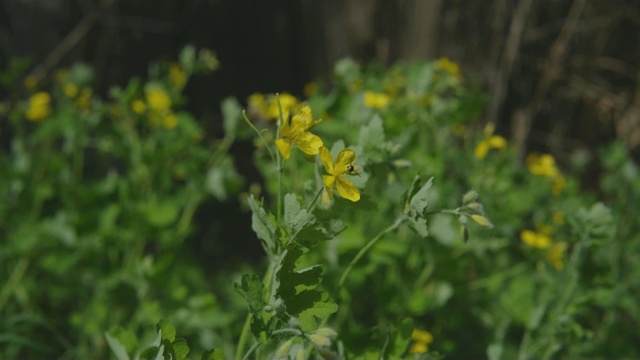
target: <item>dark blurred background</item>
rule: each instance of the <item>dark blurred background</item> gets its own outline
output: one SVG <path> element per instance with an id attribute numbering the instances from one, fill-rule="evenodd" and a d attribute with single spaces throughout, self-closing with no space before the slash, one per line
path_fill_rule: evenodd
<path id="1" fill-rule="evenodd" d="M 523 155 L 535 150 L 553 153 L 561 165 L 567 165 L 577 150 L 591 155 L 599 145 L 619 138 L 638 159 L 640 139 L 640 1 L 624 0 L 498 0 L 492 1 L 438 0 L 3 0 L 0 7 L 0 62 L 3 68 L 12 57 L 30 57 L 33 65 L 28 71 L 46 81 L 57 69 L 80 61 L 92 64 L 96 70 L 96 86 L 101 96 L 107 96 L 110 85 L 126 85 L 132 76 L 145 77 L 149 63 L 162 58 L 175 59 L 183 45 L 190 44 L 215 50 L 222 67 L 213 74 L 192 79 L 185 90 L 188 101 L 187 107 L 210 131 L 210 137 L 221 137 L 219 103 L 226 96 L 236 96 L 242 101 L 253 92 L 290 92 L 300 96 L 305 84 L 314 79 L 329 79 L 336 60 L 349 57 L 364 63 L 377 62 L 389 65 L 398 61 L 447 57 L 460 64 L 466 81 L 482 89 L 488 98 L 482 122 L 495 122 L 499 133 L 507 137 Z M 204 239 L 221 235 L 208 232 L 220 227 L 210 221 L 223 211 L 227 219 L 237 213 L 242 222 L 248 214 L 241 214 L 238 204 L 209 204 L 198 210 L 204 227 L 196 238 Z M 232 238 L 247 240 L 221 246 L 243 247 L 256 258 L 262 252 L 247 226 L 224 228 Z M 583 183 L 587 188 L 597 183 L 598 163 L 593 161 L 583 176 Z M 257 173 L 249 161 L 236 161 L 240 172 L 253 181 Z M 232 150 L 237 158 L 251 158 L 251 144 L 238 144 Z M 228 254 L 232 252 L 217 249 L 203 249 L 202 254 Z"/>
<path id="2" fill-rule="evenodd" d="M 554 1 L 512 0 L 478 1 L 408 0 L 3 0 L 0 9 L 0 61 L 4 64 L 13 56 L 29 56 L 33 61 L 33 70 L 39 78 L 49 76 L 53 69 L 81 61 L 94 64 L 98 89 L 105 95 L 110 85 L 124 85 L 131 76 L 145 76 L 148 63 L 159 58 L 175 58 L 182 46 L 189 43 L 215 50 L 223 67 L 213 75 L 194 79 L 186 90 L 190 110 L 204 121 L 217 116 L 220 100 L 228 95 L 243 98 L 255 91 L 267 92 L 284 91 L 300 94 L 305 83 L 317 77 L 326 77 L 337 60 L 348 56 L 362 62 L 378 61 L 388 65 L 396 61 L 446 56 L 459 63 L 468 81 L 476 82 L 489 95 L 484 120 L 497 122 L 498 131 L 510 138 L 520 150 L 540 149 L 552 152 L 562 163 L 575 148 L 591 148 L 600 143 L 619 137 L 637 156 L 640 139 L 640 0 L 558 0 Z"/>

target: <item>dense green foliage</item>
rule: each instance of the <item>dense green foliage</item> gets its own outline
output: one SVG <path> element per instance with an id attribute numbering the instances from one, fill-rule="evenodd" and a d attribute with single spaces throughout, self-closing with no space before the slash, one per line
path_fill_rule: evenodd
<path id="1" fill-rule="evenodd" d="M 479 122 L 484 100 L 449 59 L 363 68 L 348 59 L 337 63 L 332 84 L 309 84 L 304 104 L 288 94 L 250 96 L 244 113 L 238 100 L 227 99 L 221 106 L 225 138 L 211 141 L 193 116 L 180 110 L 183 89 L 190 75 L 217 68 L 213 55 L 186 47 L 177 63 L 161 62 L 151 67 L 148 80 L 132 80 L 125 89 L 114 88 L 106 101 L 91 94 L 91 68 L 79 65 L 59 74 L 44 90 L 33 78 L 25 81 L 28 102 L 19 90 L 1 103 L 2 127 L 11 141 L 0 153 L 0 280 L 0 358 L 32 357 L 145 359 L 338 358 L 350 359 L 468 357 L 502 359 L 637 357 L 640 281 L 633 275 L 640 271 L 640 225 L 635 221 L 640 195 L 640 173 L 624 148 L 615 143 L 593 153 L 577 152 L 561 171 L 551 154 L 530 154 L 522 165 L 507 140 Z M 251 214 L 250 224 L 265 252 L 264 264 L 244 264 L 214 273 L 193 262 L 194 212 L 206 201 L 222 202 L 239 198 Z M 254 162 L 264 180 L 242 178 L 228 150 L 237 138 L 255 140 Z M 577 179 L 593 161 L 604 165 L 597 190 L 584 191 Z M 15 83 L 14 68 L 0 78 L 5 86 Z M 220 243 L 235 239 L 215 238 Z"/>

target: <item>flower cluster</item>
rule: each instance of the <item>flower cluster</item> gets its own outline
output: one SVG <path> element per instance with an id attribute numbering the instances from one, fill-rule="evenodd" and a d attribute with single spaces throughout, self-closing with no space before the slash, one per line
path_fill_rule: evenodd
<path id="1" fill-rule="evenodd" d="M 505 138 L 498 135 L 494 135 L 495 127 L 494 123 L 488 123 L 485 127 L 483 132 L 485 137 L 481 142 L 477 144 L 474 151 L 474 155 L 476 159 L 481 160 L 485 158 L 490 149 L 505 150 L 507 146 L 507 142 Z"/>
<path id="2" fill-rule="evenodd" d="M 149 120 L 153 125 L 162 125 L 164 128 L 169 129 L 175 128 L 177 124 L 177 118 L 172 109 L 172 100 L 165 90 L 158 86 L 148 86 L 145 90 L 145 99 L 136 99 L 131 103 L 131 107 L 134 112 L 141 115 L 147 113 Z"/>
<path id="3" fill-rule="evenodd" d="M 408 351 L 410 354 L 424 353 L 428 352 L 429 345 L 433 342 L 433 335 L 429 331 L 417 329 L 414 329 L 411 335 L 412 342 Z"/>
<path id="4" fill-rule="evenodd" d="M 349 175 L 357 175 L 355 164 L 355 152 L 351 149 L 343 149 L 334 160 L 329 150 L 325 147 L 321 138 L 309 130 L 321 120 L 314 120 L 309 106 L 300 106 L 294 114 L 289 116 L 289 109 L 283 113 L 279 131 L 275 144 L 284 159 L 289 159 L 294 145 L 307 155 L 319 155 L 328 175 L 322 175 L 324 187 L 324 200 L 327 201 L 333 197 L 335 187 L 342 198 L 355 202 L 360 199 L 360 193 L 353 183 L 344 176 Z"/>
<path id="5" fill-rule="evenodd" d="M 536 249 L 547 250 L 546 255 L 547 259 L 556 270 L 562 270 L 564 266 L 563 258 L 568 246 L 566 242 L 555 242 L 552 237 L 553 230 L 551 226 L 547 225 L 538 225 L 536 231 L 528 229 L 523 230 L 520 234 L 521 241 L 528 246 Z M 553 212 L 552 217 L 554 223 L 559 225 L 564 222 L 564 215 L 560 212 Z"/>
<path id="6" fill-rule="evenodd" d="M 526 163 L 530 172 L 534 175 L 545 177 L 551 179 L 552 183 L 552 191 L 553 195 L 558 196 L 563 190 L 565 186 L 565 180 L 557 166 L 554 157 L 549 154 L 532 153 L 527 156 Z"/>
<path id="7" fill-rule="evenodd" d="M 299 106 L 300 102 L 296 97 L 288 93 L 284 92 L 276 96 L 275 94 L 265 95 L 261 93 L 254 93 L 248 97 L 248 107 L 249 113 L 262 119 L 269 120 L 277 120 L 280 116 L 280 107 L 282 110 L 283 114 L 289 113 Z"/>
<path id="8" fill-rule="evenodd" d="M 25 114 L 27 120 L 35 122 L 39 122 L 47 118 L 51 115 L 52 111 L 51 104 L 51 95 L 46 92 L 38 92 L 31 96 L 29 100 L 29 104 Z"/>

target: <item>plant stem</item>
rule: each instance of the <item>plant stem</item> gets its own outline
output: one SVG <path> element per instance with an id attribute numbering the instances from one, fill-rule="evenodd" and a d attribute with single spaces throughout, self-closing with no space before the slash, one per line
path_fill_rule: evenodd
<path id="1" fill-rule="evenodd" d="M 306 210 L 309 214 L 310 213 L 316 202 L 319 197 L 324 189 L 322 186 L 316 194 L 312 201 L 309 205 Z"/>
<path id="2" fill-rule="evenodd" d="M 246 360 L 250 358 L 248 357 L 261 346 L 261 342 L 257 342 L 252 345 L 252 346 L 245 355 L 242 359 L 242 360 Z"/>
<path id="3" fill-rule="evenodd" d="M 382 231 L 368 242 L 358 253 L 352 260 L 341 276 L 338 286 L 338 291 L 341 289 L 347 277 L 355 265 L 367 252 L 373 245 L 385 235 L 390 232 L 396 229 L 406 220 L 406 216 L 403 215 L 397 219 L 394 223 Z"/>
<path id="4" fill-rule="evenodd" d="M 242 114 L 245 121 L 248 125 L 259 137 L 263 142 L 269 153 L 271 158 L 275 163 L 276 159 L 276 158 L 271 150 L 268 143 L 264 137 L 263 137 L 261 132 L 252 124 L 246 115 L 246 113 L 243 109 Z"/>
<path id="5" fill-rule="evenodd" d="M 7 281 L 0 292 L 0 311 L 3 308 L 16 288 L 20 285 L 21 280 L 29 265 L 29 260 L 25 258 L 21 258 L 16 265 L 13 270 Z"/>

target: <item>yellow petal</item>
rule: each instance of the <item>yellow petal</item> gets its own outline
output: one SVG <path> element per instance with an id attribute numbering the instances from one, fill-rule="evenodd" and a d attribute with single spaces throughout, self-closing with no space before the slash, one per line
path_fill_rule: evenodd
<path id="1" fill-rule="evenodd" d="M 294 137 L 309 130 L 314 124 L 313 121 L 311 110 L 308 106 L 304 106 L 297 111 L 293 116 L 291 120 L 291 136 Z"/>
<path id="2" fill-rule="evenodd" d="M 481 160 L 485 157 L 489 149 L 489 144 L 485 141 L 481 141 L 476 147 L 474 151 L 474 155 L 476 159 Z"/>
<path id="3" fill-rule="evenodd" d="M 506 148 L 507 144 L 507 142 L 505 138 L 501 136 L 496 135 L 492 135 L 487 141 L 490 147 L 492 148 L 501 150 Z"/>
<path id="4" fill-rule="evenodd" d="M 341 151 L 336 158 L 335 164 L 335 168 L 338 174 L 346 173 L 348 165 L 352 165 L 355 160 L 355 152 L 351 149 L 346 148 Z"/>
<path id="5" fill-rule="evenodd" d="M 283 117 L 283 123 L 280 125 L 279 136 L 284 137 L 291 137 L 291 131 L 290 127 L 289 114 L 288 112 L 284 112 Z"/>
<path id="6" fill-rule="evenodd" d="M 285 160 L 289 158 L 291 153 L 292 145 L 291 141 L 288 139 L 278 139 L 274 141 L 279 151 L 284 158 Z"/>
<path id="7" fill-rule="evenodd" d="M 336 180 L 336 177 L 331 175 L 323 175 L 322 178 L 325 189 L 330 199 L 331 198 L 333 197 L 333 188 L 335 184 Z"/>
<path id="8" fill-rule="evenodd" d="M 321 138 L 314 134 L 307 132 L 303 132 L 298 136 L 294 138 L 294 142 L 300 149 L 300 150 L 309 155 L 315 155 L 319 153 L 319 150 L 323 145 Z"/>
<path id="9" fill-rule="evenodd" d="M 326 147 L 323 146 L 320 150 L 319 152 L 321 160 L 326 170 L 329 174 L 333 174 L 334 170 L 333 159 L 329 151 Z"/>
<path id="10" fill-rule="evenodd" d="M 350 180 L 339 177 L 337 179 L 337 189 L 339 194 L 344 198 L 354 202 L 358 201 L 360 198 L 360 194 L 358 190 L 355 186 Z"/>

